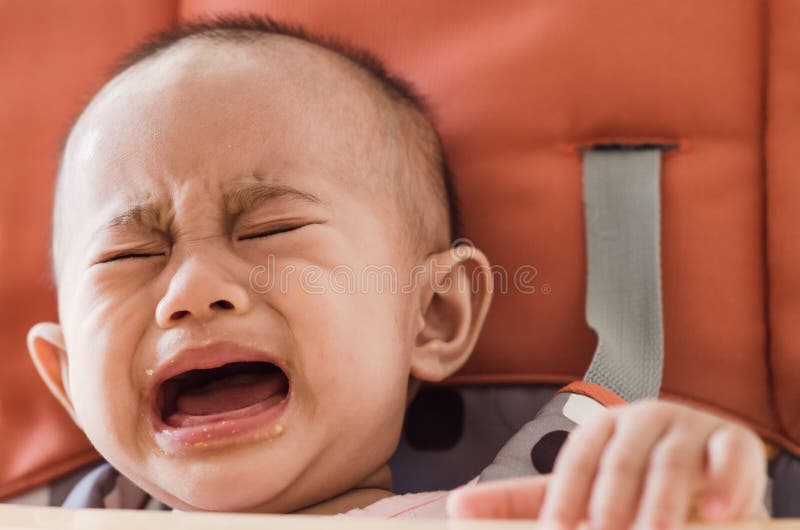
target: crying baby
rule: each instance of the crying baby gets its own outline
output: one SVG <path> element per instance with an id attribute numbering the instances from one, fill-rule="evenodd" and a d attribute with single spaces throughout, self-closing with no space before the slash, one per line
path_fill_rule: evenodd
<path id="1" fill-rule="evenodd" d="M 110 465 L 144 492 L 172 508 L 190 510 L 334 514 L 364 508 L 393 495 L 388 462 L 397 445 L 407 404 L 420 382 L 442 380 L 462 367 L 472 350 L 490 303 L 490 277 L 473 273 L 488 264 L 477 248 L 462 253 L 449 248 L 457 228 L 454 198 L 438 137 L 414 91 L 366 54 L 267 20 L 222 19 L 188 26 L 142 45 L 84 109 L 69 135 L 61 160 L 54 209 L 53 264 L 57 287 L 59 323 L 39 323 L 29 333 L 29 350 L 49 387 Z M 398 281 L 380 285 L 368 271 L 390 269 Z"/>

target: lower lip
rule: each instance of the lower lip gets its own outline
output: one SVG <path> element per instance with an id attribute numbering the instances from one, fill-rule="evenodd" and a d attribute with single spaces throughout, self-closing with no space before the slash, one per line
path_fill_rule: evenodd
<path id="1" fill-rule="evenodd" d="M 160 411 L 154 411 L 153 423 L 155 430 L 154 434 L 157 445 L 166 453 L 183 453 L 218 448 L 239 441 L 244 437 L 255 439 L 273 438 L 281 434 L 284 428 L 279 422 L 287 408 L 290 394 L 283 396 L 276 396 L 245 408 L 216 415 L 217 419 L 190 426 L 174 427 L 165 424 L 160 416 Z"/>

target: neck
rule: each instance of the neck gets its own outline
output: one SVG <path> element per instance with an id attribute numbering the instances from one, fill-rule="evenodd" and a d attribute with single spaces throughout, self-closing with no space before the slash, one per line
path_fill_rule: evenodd
<path id="1" fill-rule="evenodd" d="M 294 512 L 298 514 L 329 515 L 344 513 L 353 509 L 364 508 L 382 499 L 393 495 L 391 471 L 388 465 L 384 465 L 364 480 L 346 492 L 332 498 Z"/>

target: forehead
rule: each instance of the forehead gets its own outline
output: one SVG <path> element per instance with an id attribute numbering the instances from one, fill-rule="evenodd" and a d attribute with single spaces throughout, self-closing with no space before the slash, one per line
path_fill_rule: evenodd
<path id="1" fill-rule="evenodd" d="M 124 72 L 105 87 L 81 117 L 67 145 L 63 167 L 66 194 L 71 204 L 142 200 L 186 184 L 205 185 L 212 192 L 227 181 L 256 173 L 268 178 L 295 175 L 314 175 L 320 186 L 340 184 L 356 178 L 375 178 L 375 170 L 390 164 L 393 150 L 387 139 L 397 135 L 393 112 L 386 112 L 387 99 L 358 68 L 330 52 L 288 37 L 269 36 L 256 43 L 185 42 Z"/>

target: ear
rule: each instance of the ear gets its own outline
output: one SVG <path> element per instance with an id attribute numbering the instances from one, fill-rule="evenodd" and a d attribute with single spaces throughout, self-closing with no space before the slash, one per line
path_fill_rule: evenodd
<path id="1" fill-rule="evenodd" d="M 39 374 L 51 392 L 77 423 L 72 403 L 69 396 L 68 371 L 68 361 L 62 329 L 59 324 L 46 322 L 34 325 L 30 330 L 27 337 L 28 351 Z"/>
<path id="2" fill-rule="evenodd" d="M 411 358 L 411 375 L 423 381 L 438 382 L 456 372 L 467 361 L 477 340 L 490 304 L 492 289 L 492 276 L 487 259 L 481 251 L 470 245 L 459 245 L 430 257 L 423 284 L 420 290 L 420 311 L 416 343 Z"/>

